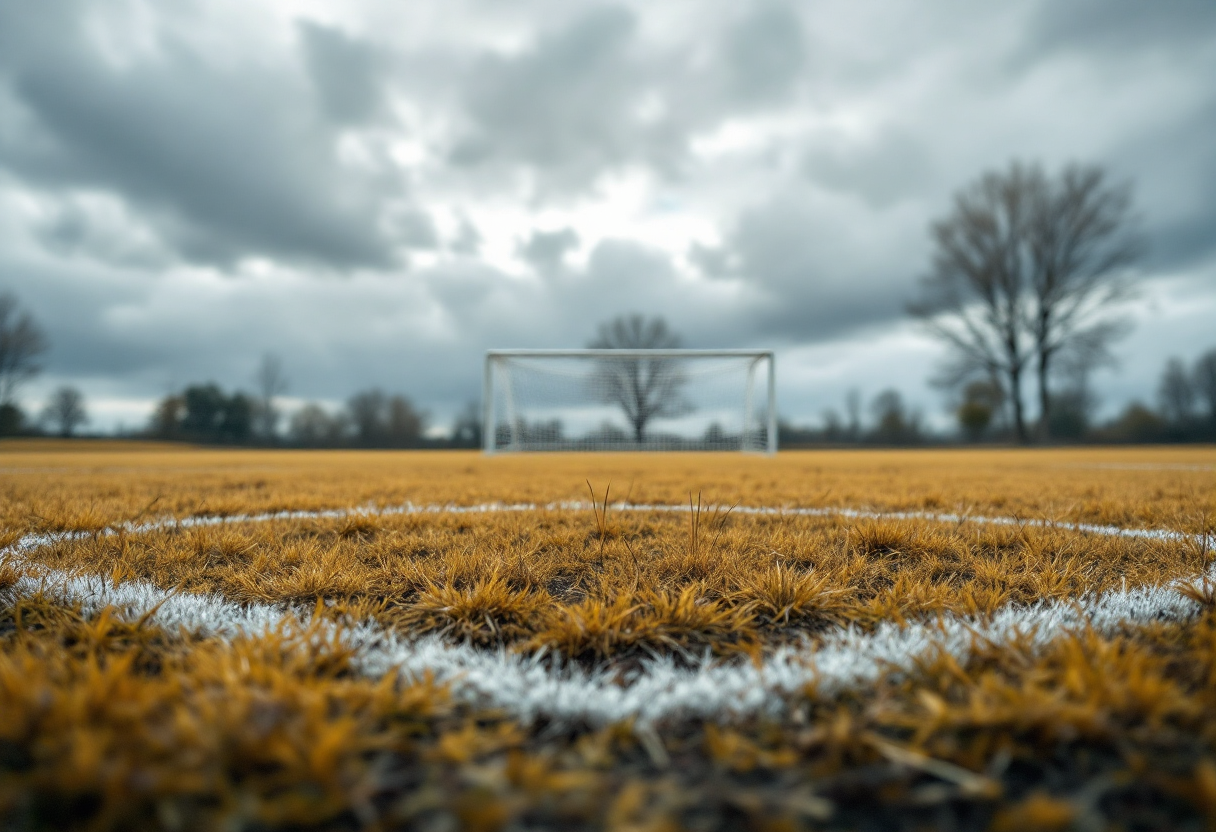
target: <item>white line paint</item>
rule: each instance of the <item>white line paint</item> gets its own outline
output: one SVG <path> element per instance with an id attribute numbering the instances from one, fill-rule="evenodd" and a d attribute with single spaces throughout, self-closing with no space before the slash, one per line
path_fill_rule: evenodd
<path id="1" fill-rule="evenodd" d="M 1187 472 L 1196 471 L 1203 472 L 1216 471 L 1216 466 L 1203 464 L 1177 463 L 1064 463 L 1055 467 L 1085 469 L 1108 470 L 1166 471 L 1182 471 Z"/>
<path id="2" fill-rule="evenodd" d="M 1171 541 L 1190 541 L 1216 547 L 1216 536 L 1155 529 L 1130 529 L 1109 525 L 1067 522 L 1042 519 L 994 516 L 983 516 L 917 511 L 879 511 L 843 508 L 779 508 L 735 506 L 731 512 L 748 515 L 781 516 L 842 517 L 852 519 L 897 520 L 920 520 L 962 525 L 968 523 L 1066 530 L 1098 535 Z M 612 506 L 614 510 L 637 511 L 669 511 L 689 513 L 690 506 L 662 505 L 621 504 Z M 718 509 L 725 511 L 729 506 L 709 506 L 700 508 L 702 512 Z M 568 503 L 569 507 L 590 509 L 590 503 Z"/>
<path id="3" fill-rule="evenodd" d="M 1170 588 L 1153 587 L 1105 593 L 1076 601 L 1004 608 L 982 623 L 948 615 L 933 623 L 885 624 L 868 633 L 847 627 L 825 638 L 816 649 L 780 648 L 759 666 L 750 662 L 716 663 L 707 659 L 692 669 L 676 667 L 671 660 L 650 660 L 625 685 L 605 671 L 590 672 L 571 665 L 553 670 L 534 657 L 447 644 L 436 638 L 404 639 L 372 623 L 359 622 L 340 629 L 325 623 L 318 635 L 354 649 L 356 669 L 373 678 L 395 671 L 414 681 L 430 674 L 437 682 L 449 684 L 458 700 L 505 709 L 525 722 L 540 718 L 565 723 L 607 724 L 631 718 L 645 724 L 690 718 L 735 719 L 760 714 L 779 715 L 788 698 L 814 684 L 821 696 L 871 684 L 890 672 L 913 671 L 918 661 L 942 650 L 965 664 L 978 640 L 1002 643 L 1019 636 L 1040 647 L 1063 634 L 1086 626 L 1107 634 L 1129 624 L 1186 620 L 1200 607 Z M 150 620 L 171 631 L 179 627 L 211 637 L 256 636 L 283 625 L 306 627 L 307 613 L 268 604 L 237 604 L 213 595 L 172 594 L 141 580 L 116 585 L 101 577 L 76 577 L 47 571 L 26 575 L 3 594 L 14 598 L 42 591 L 94 613 L 110 605 L 132 620 L 156 609 Z"/>
<path id="4" fill-rule="evenodd" d="M 678 667 L 669 659 L 649 660 L 624 683 L 608 670 L 592 671 L 569 665 L 553 669 L 536 657 L 448 644 L 434 637 L 405 639 L 370 622 L 355 622 L 341 628 L 321 623 L 322 633 L 354 649 L 356 669 L 374 678 L 395 671 L 412 680 L 429 674 L 465 702 L 501 708 L 526 721 L 542 718 L 563 723 L 583 722 L 600 725 L 632 718 L 643 724 L 690 718 L 725 720 L 780 712 L 789 698 L 813 684 L 822 696 L 870 684 L 892 672 L 911 672 L 921 660 L 940 650 L 965 663 L 978 640 L 1001 643 L 1020 636 L 1036 647 L 1084 626 L 1108 634 L 1127 624 L 1186 620 L 1200 608 L 1170 587 L 1146 587 L 1024 607 L 1009 605 L 983 621 L 953 616 L 902 626 L 888 623 L 868 632 L 846 627 L 826 636 L 814 647 L 780 647 L 759 666 L 750 662 L 720 663 L 706 659 L 693 668 Z M 94 613 L 110 605 L 134 619 L 156 609 L 150 620 L 170 630 L 181 628 L 211 637 L 256 636 L 285 623 L 303 628 L 308 622 L 307 611 L 266 604 L 237 604 L 215 595 L 173 594 L 142 580 L 117 584 L 104 577 L 76 577 L 37 565 L 30 559 L 41 547 L 84 532 L 65 535 L 27 535 L 3 552 L 26 573 L 1 595 L 8 601 L 42 591 Z M 579 502 L 553 505 L 411 506 L 319 512 L 289 512 L 222 518 L 190 518 L 125 526 L 127 532 L 278 520 L 417 513 L 480 513 L 587 507 Z M 967 518 L 921 513 L 889 513 L 834 509 L 734 508 L 738 513 L 1022 524 L 1172 541 L 1203 540 L 1202 536 L 1159 530 L 1126 530 L 1115 527 L 1024 521 L 1013 518 Z M 688 511 L 687 506 L 620 506 L 629 511 Z"/>
<path id="5" fill-rule="evenodd" d="M 470 514 L 517 513 L 535 511 L 591 511 L 592 503 L 580 501 L 564 501 L 547 503 L 486 503 L 463 506 L 444 504 L 406 504 L 384 507 L 370 505 L 347 509 L 303 510 L 217 516 L 170 517 L 140 523 L 128 522 L 96 531 L 61 532 L 26 536 L 9 547 L 18 551 L 66 539 L 82 539 L 98 535 L 112 535 L 121 531 L 132 535 L 174 528 L 190 528 L 292 520 L 431 514 Z M 699 510 L 704 513 L 730 510 L 732 514 L 759 516 L 841 517 L 851 519 L 896 520 L 919 520 L 960 525 L 967 523 L 1076 531 L 1096 535 L 1184 542 L 1189 541 L 1216 549 L 1216 534 L 1208 535 L 1156 529 L 1131 529 L 1110 525 L 1071 522 L 1034 518 L 972 515 L 918 511 L 890 511 L 829 507 L 794 507 L 732 506 L 714 504 L 702 506 Z M 609 510 L 617 512 L 646 513 L 657 512 L 690 513 L 693 509 L 687 505 L 665 504 L 609 503 Z"/>

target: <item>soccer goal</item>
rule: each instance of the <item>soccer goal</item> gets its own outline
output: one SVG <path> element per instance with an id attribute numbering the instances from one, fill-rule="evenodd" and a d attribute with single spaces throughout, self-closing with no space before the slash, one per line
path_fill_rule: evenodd
<path id="1" fill-rule="evenodd" d="M 772 454 L 777 450 L 774 354 L 770 351 L 728 350 L 586 349 L 582 350 L 491 350 L 485 357 L 483 401 L 483 437 L 485 453 L 572 450 L 729 450 Z"/>

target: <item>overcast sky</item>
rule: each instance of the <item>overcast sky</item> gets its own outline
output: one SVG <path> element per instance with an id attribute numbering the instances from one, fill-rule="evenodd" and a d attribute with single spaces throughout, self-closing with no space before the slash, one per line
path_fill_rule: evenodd
<path id="1" fill-rule="evenodd" d="M 293 397 L 338 402 L 370 384 L 409 394 L 442 421 L 480 393 L 481 353 L 490 347 L 580 347 L 601 320 L 626 311 L 665 315 L 690 347 L 775 347 L 782 414 L 811 423 L 855 386 L 869 396 L 892 385 L 940 421 L 943 399 L 925 384 L 939 355 L 903 312 L 928 261 L 928 224 L 948 211 L 952 194 L 984 172 L 1021 158 L 1055 169 L 1071 160 L 1098 164 L 1132 185 L 1149 243 L 1138 299 L 1127 309 L 1137 328 L 1117 349 L 1122 366 L 1095 379 L 1108 413 L 1135 396 L 1151 398 L 1157 375 L 1170 354 L 1190 360 L 1216 343 L 1216 7 L 1212 0 L 1027 0 L 1023 2 L 745 2 L 652 0 L 598 4 L 565 0 L 398 2 L 0 0 L 0 289 L 15 293 L 53 341 L 44 373 L 23 395 L 29 410 L 54 386 L 71 382 L 86 392 L 96 428 L 143 425 L 155 399 L 199 380 L 247 388 L 264 352 L 282 356 Z"/>

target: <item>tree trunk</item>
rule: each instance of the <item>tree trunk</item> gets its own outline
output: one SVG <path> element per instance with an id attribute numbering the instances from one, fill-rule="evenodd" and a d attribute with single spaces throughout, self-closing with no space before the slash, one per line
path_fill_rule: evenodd
<path id="1" fill-rule="evenodd" d="M 1050 396 L 1048 383 L 1049 375 L 1050 351 L 1040 348 L 1038 359 L 1037 375 L 1039 400 L 1039 413 L 1038 434 L 1041 440 L 1050 438 Z"/>
<path id="2" fill-rule="evenodd" d="M 643 441 L 644 437 L 645 419 L 634 419 L 635 441 L 640 445 Z"/>
<path id="3" fill-rule="evenodd" d="M 1028 435 L 1025 422 L 1024 409 L 1021 394 L 1021 367 L 1016 365 L 1009 369 L 1010 385 L 1010 395 L 1013 407 L 1016 439 L 1019 444 L 1028 444 Z"/>

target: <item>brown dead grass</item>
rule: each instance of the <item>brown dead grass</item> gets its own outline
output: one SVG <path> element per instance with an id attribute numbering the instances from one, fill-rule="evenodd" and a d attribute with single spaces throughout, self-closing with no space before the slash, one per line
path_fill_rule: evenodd
<path id="1" fill-rule="evenodd" d="M 1114 636 L 1076 633 L 1034 650 L 1029 644 L 983 645 L 965 667 L 945 656 L 925 660 L 916 672 L 831 698 L 808 689 L 781 720 L 557 731 L 458 705 L 438 686 L 354 677 L 342 647 L 311 634 L 283 631 L 227 643 L 123 620 L 109 610 L 90 617 L 41 597 L 7 597 L 18 571 L 0 562 L 0 825 L 5 829 L 769 828 L 1216 829 L 1216 624 L 1210 582 L 1184 580 L 1177 589 L 1206 607 L 1196 622 L 1135 628 Z M 1191 578 L 1212 564 L 1213 553 L 1198 545 L 1112 538 L 1042 527 L 758 516 L 708 509 L 702 515 L 538 510 L 514 514 L 368 516 L 170 529 L 108 536 L 99 531 L 126 519 L 379 504 L 588 499 L 586 482 L 637 502 L 684 503 L 699 491 L 713 505 L 819 505 L 987 514 L 1209 532 L 1216 507 L 1213 449 L 796 453 L 770 460 L 715 456 L 547 456 L 488 460 L 468 454 L 238 452 L 152 447 L 0 443 L 0 542 L 30 531 L 76 529 L 99 533 L 42 549 L 34 557 L 48 567 L 319 610 L 332 618 L 373 618 L 399 630 L 600 662 L 647 654 L 752 653 L 844 623 L 860 626 L 950 612 L 982 616 L 1001 606 Z"/>
<path id="2" fill-rule="evenodd" d="M 1216 618 L 1209 614 L 1192 624 L 1144 626 L 1110 638 L 1081 632 L 1034 651 L 1027 644 L 989 645 L 966 667 L 946 657 L 926 660 L 918 672 L 840 698 L 795 697 L 787 718 L 731 725 L 679 724 L 642 732 L 625 725 L 596 731 L 548 732 L 455 704 L 439 686 L 353 677 L 343 648 L 307 633 L 278 632 L 225 644 L 161 632 L 143 622 L 124 622 L 105 610 L 91 620 L 35 596 L 6 606 L 0 619 L 0 819 L 8 829 L 396 828 L 401 825 L 493 829 L 533 826 L 572 828 L 927 828 L 1104 828 L 1112 822 L 1136 829 L 1201 828 L 1216 818 Z"/>
<path id="3" fill-rule="evenodd" d="M 139 579 L 193 593 L 217 593 L 236 601 L 324 607 L 331 616 L 377 620 L 406 634 L 435 633 L 485 646 L 505 646 L 592 661 L 661 652 L 682 655 L 752 653 L 760 646 L 809 637 L 841 623 L 864 627 L 943 614 L 986 616 L 1006 604 L 1071 599 L 1110 589 L 1169 582 L 1204 571 L 1214 554 L 1196 544 L 1118 538 L 1043 527 L 725 514 L 696 528 L 687 514 L 610 512 L 606 520 L 589 509 L 469 515 L 430 514 L 242 523 L 64 540 L 37 553 L 40 562 L 56 569 L 105 575 L 117 580 Z"/>
<path id="4" fill-rule="evenodd" d="M 141 517 L 349 507 L 362 504 L 439 503 L 588 500 L 586 480 L 590 479 L 599 495 L 610 482 L 614 500 L 627 494 L 633 502 L 687 503 L 690 492 L 726 505 L 804 505 L 992 514 L 1198 531 L 1216 521 L 1216 448 L 1201 445 L 1176 448 L 821 451 L 782 452 L 772 459 L 730 454 L 544 454 L 486 458 L 475 452 L 248 451 L 203 449 L 142 443 L 0 442 L 0 528 L 25 530 L 80 528 Z"/>

